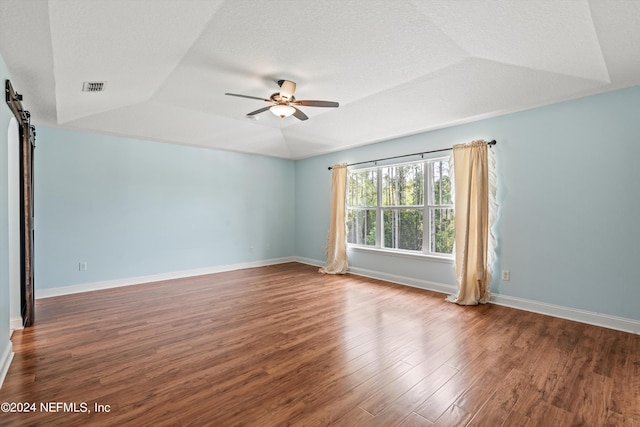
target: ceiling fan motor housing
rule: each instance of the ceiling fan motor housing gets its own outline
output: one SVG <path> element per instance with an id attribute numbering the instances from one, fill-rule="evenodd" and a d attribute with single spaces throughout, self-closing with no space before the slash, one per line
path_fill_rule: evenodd
<path id="1" fill-rule="evenodd" d="M 292 100 L 296 87 L 296 83 L 286 80 L 282 80 L 278 81 L 278 83 L 281 88 L 280 94 L 281 98 L 283 98 L 287 100 Z"/>

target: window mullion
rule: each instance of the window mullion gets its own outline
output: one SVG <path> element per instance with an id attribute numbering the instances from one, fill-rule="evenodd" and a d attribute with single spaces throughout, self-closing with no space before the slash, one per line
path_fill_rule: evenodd
<path id="1" fill-rule="evenodd" d="M 423 238 L 422 253 L 429 253 L 431 245 L 430 244 L 430 226 L 429 203 L 429 196 L 431 192 L 430 175 L 430 164 L 426 160 L 423 164 L 423 189 Z"/>

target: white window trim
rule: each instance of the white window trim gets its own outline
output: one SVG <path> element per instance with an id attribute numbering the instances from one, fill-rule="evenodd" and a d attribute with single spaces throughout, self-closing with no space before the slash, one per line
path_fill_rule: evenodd
<path id="1" fill-rule="evenodd" d="M 450 156 L 440 156 L 418 160 L 365 167 L 353 170 L 353 172 L 361 172 L 369 170 L 377 170 L 376 178 L 377 180 L 377 206 L 354 206 L 353 209 L 375 209 L 376 213 L 376 237 L 375 246 L 351 243 L 347 243 L 347 249 L 352 250 L 398 256 L 406 258 L 423 259 L 427 259 L 451 264 L 454 260 L 454 254 L 430 253 L 431 243 L 431 236 L 429 224 L 429 209 L 433 207 L 444 208 L 453 208 L 455 205 L 434 205 L 431 199 L 431 191 L 426 191 L 431 189 L 433 184 L 431 171 L 429 170 L 430 162 L 449 160 Z M 423 226 L 423 240 L 422 251 L 414 251 L 382 247 L 383 228 L 382 217 L 382 211 L 386 208 L 381 205 L 382 201 L 382 176 L 381 169 L 387 167 L 392 167 L 405 165 L 414 163 L 423 163 L 425 168 L 424 177 L 424 186 L 425 200 L 423 206 L 423 225 L 425 221 L 427 226 Z M 346 206 L 347 211 L 350 206 Z"/>
<path id="2" fill-rule="evenodd" d="M 445 263 L 453 265 L 454 259 L 453 255 L 425 253 L 424 252 L 412 251 L 397 249 L 381 248 L 370 246 L 360 245 L 348 243 L 347 246 L 347 250 L 366 253 L 375 253 L 396 256 L 404 258 L 427 260 Z"/>

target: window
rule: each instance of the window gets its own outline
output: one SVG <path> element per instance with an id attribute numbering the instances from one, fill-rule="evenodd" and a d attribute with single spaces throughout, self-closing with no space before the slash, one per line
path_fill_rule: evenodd
<path id="1" fill-rule="evenodd" d="M 347 212 L 347 240 L 349 244 L 357 246 L 440 255 L 448 255 L 452 253 L 454 237 L 454 215 L 448 159 L 440 158 L 424 161 L 350 171 L 348 179 Z"/>
<path id="2" fill-rule="evenodd" d="M 370 169 L 351 173 L 350 171 L 348 178 L 347 207 L 347 242 L 360 245 L 375 246 L 376 242 L 377 227 L 378 185 L 377 181 L 378 171 Z"/>

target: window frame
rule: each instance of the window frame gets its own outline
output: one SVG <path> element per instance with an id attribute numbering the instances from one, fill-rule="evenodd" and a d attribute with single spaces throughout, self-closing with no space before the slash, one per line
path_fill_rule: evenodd
<path id="1" fill-rule="evenodd" d="M 390 254 L 406 257 L 429 258 L 446 262 L 453 262 L 453 254 L 432 252 L 430 213 L 431 208 L 454 209 L 453 190 L 451 204 L 435 204 L 435 200 L 431 200 L 434 186 L 433 171 L 432 169 L 436 163 L 441 161 L 450 162 L 450 156 L 436 157 L 398 163 L 393 163 L 349 170 L 348 174 L 365 172 L 375 170 L 376 174 L 377 195 L 376 206 L 351 206 L 347 203 L 345 207 L 345 214 L 348 219 L 349 210 L 375 210 L 376 227 L 375 245 L 370 245 L 347 242 L 347 249 L 352 250 Z M 419 205 L 399 205 L 385 206 L 383 200 L 383 169 L 421 163 L 423 167 L 423 203 Z M 384 247 L 384 211 L 404 210 L 405 209 L 422 209 L 422 250 L 412 250 Z M 449 175 L 451 180 L 453 176 Z"/>

